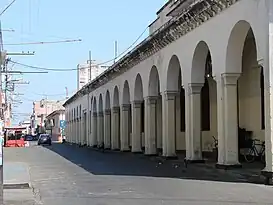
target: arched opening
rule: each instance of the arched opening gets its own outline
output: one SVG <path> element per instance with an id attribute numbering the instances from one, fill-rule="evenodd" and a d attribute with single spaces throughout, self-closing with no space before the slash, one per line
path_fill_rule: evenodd
<path id="1" fill-rule="evenodd" d="M 202 157 L 208 157 L 214 159 L 212 160 L 217 160 L 216 152 L 212 153 L 214 151 L 216 151 L 214 145 L 214 138 L 217 139 L 217 96 L 216 83 L 212 76 L 212 60 L 210 51 L 208 46 L 206 42 L 200 41 L 197 45 L 195 49 L 193 57 L 192 66 L 191 83 L 196 85 L 201 88 L 200 93 L 200 102 L 201 106 L 200 115 L 201 122 L 200 126 L 201 134 L 201 139 L 196 141 L 200 144 L 202 153 Z M 191 137 L 196 137 L 193 132 Z M 196 126 L 196 124 L 192 126 Z"/>
<path id="2" fill-rule="evenodd" d="M 110 94 L 108 89 L 106 92 L 105 99 L 105 103 L 104 120 L 105 131 L 104 134 L 104 148 L 106 149 L 110 149 L 111 147 L 111 113 L 110 98 Z"/>
<path id="3" fill-rule="evenodd" d="M 155 118 L 153 119 L 156 126 L 155 127 L 155 141 L 157 152 L 158 153 L 162 153 L 162 97 L 160 91 L 160 81 L 157 67 L 155 66 L 153 66 L 150 72 L 149 78 L 149 82 L 148 95 L 152 97 L 156 97 L 153 100 L 155 101 L 156 107 Z"/>
<path id="4" fill-rule="evenodd" d="M 226 57 L 226 73 L 239 73 L 240 76 L 237 81 L 237 127 L 233 125 L 235 133 L 238 132 L 238 143 L 233 143 L 237 146 L 232 148 L 238 151 L 238 158 L 241 162 L 249 159 L 254 160 L 255 156 L 249 150 L 250 143 L 248 139 L 250 138 L 264 141 L 264 111 L 264 79 L 262 67 L 258 65 L 257 56 L 258 48 L 256 44 L 256 40 L 255 34 L 250 24 L 245 21 L 240 21 L 235 24 L 232 30 L 228 41 Z M 255 145 L 258 150 L 260 149 L 259 143 L 255 142 Z"/>
<path id="5" fill-rule="evenodd" d="M 166 130 L 164 134 L 166 135 L 166 139 L 163 138 L 163 143 L 169 144 L 171 146 L 170 150 L 174 150 L 176 153 L 168 153 L 172 155 L 177 153 L 177 151 L 181 151 L 185 150 L 185 91 L 182 85 L 182 76 L 180 63 L 178 58 L 175 54 L 171 59 L 169 63 L 167 74 L 167 90 L 170 94 L 175 93 L 174 98 L 174 109 L 172 104 L 168 105 L 167 106 L 168 111 L 163 112 L 163 119 L 166 118 L 168 124 Z M 172 121 L 176 122 L 172 125 Z M 172 135 L 174 135 L 174 140 L 172 136 Z M 170 102 L 172 101 L 167 101 Z M 163 122 L 164 124 L 164 119 Z M 163 152 L 164 154 L 164 149 Z"/>
<path id="6" fill-rule="evenodd" d="M 241 60 L 242 62 L 242 71 L 241 75 L 238 80 L 238 124 L 239 152 L 241 157 L 239 158 L 241 161 L 245 160 L 243 156 L 248 150 L 245 145 L 247 144 L 243 141 L 248 133 L 250 134 L 252 139 L 258 139 L 264 141 L 265 116 L 264 105 L 264 82 L 263 67 L 258 66 L 257 57 L 257 53 L 256 42 L 255 37 L 251 28 L 250 27 L 245 37 Z M 258 150 L 260 148 L 257 144 Z"/>
<path id="7" fill-rule="evenodd" d="M 143 152 L 145 149 L 145 135 L 144 131 L 145 127 L 145 107 L 143 95 L 143 88 L 142 79 L 140 75 L 141 74 L 137 74 L 135 82 L 134 93 L 134 101 L 140 103 L 141 105 L 141 111 L 140 115 L 141 115 L 140 119 L 141 139 L 141 146 Z"/>
<path id="8" fill-rule="evenodd" d="M 132 139 L 132 117 L 131 106 L 130 93 L 129 84 L 127 80 L 124 82 L 123 91 L 123 100 L 122 104 L 123 108 L 123 123 L 123 134 L 126 139 L 125 140 L 125 149 L 127 149 L 127 145 L 129 150 L 131 150 L 132 142 L 131 137 Z"/>
<path id="9" fill-rule="evenodd" d="M 120 139 L 121 141 L 120 134 L 120 106 L 119 95 L 119 91 L 117 86 L 115 86 L 114 90 L 113 99 L 112 116 L 111 124 L 112 122 L 111 128 L 112 136 L 111 140 L 112 149 L 115 150 L 119 150 L 120 148 Z"/>

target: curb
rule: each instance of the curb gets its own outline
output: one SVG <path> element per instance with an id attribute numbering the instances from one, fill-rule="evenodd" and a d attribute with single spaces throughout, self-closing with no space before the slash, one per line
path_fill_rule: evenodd
<path id="1" fill-rule="evenodd" d="M 3 189 L 30 189 L 31 188 L 29 184 L 30 183 L 22 183 L 18 184 L 5 184 L 3 185 Z"/>

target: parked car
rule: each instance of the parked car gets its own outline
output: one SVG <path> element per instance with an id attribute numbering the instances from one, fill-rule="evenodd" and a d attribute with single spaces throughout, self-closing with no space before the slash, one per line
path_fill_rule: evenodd
<path id="1" fill-rule="evenodd" d="M 33 141 L 33 136 L 28 134 L 24 136 L 24 140 L 27 141 Z"/>
<path id="2" fill-rule="evenodd" d="M 41 134 L 39 137 L 38 141 L 38 145 L 51 145 L 52 144 L 52 140 L 50 135 L 48 134 Z"/>

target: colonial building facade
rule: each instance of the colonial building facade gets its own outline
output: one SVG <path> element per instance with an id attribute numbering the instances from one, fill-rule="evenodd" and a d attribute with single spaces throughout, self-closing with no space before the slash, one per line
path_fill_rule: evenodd
<path id="1" fill-rule="evenodd" d="M 269 0 L 185 0 L 175 0 L 167 2 L 158 13 L 158 18 L 150 26 L 150 34 L 148 38 L 99 76 L 65 102 L 67 125 L 67 139 L 72 142 L 92 146 L 104 145 L 104 148 L 123 151 L 143 152 L 147 155 L 155 155 L 161 150 L 164 157 L 175 157 L 180 150 L 186 151 L 186 160 L 202 161 L 204 151 L 210 151 L 214 135 L 218 140 L 218 166 L 239 166 L 238 127 L 254 132 L 252 137 L 265 141 L 266 153 L 266 165 L 264 172 L 273 172 L 273 97 L 273 63 L 272 58 L 273 50 L 273 29 L 272 24 L 273 2 Z"/>

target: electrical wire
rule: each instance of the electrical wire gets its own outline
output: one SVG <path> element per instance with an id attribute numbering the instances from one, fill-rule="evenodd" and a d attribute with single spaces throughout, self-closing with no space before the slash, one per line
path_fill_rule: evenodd
<path id="1" fill-rule="evenodd" d="M 31 42 L 15 43 L 6 43 L 2 45 L 8 46 L 23 45 L 28 45 L 43 44 L 50 44 L 65 43 L 80 42 L 83 40 L 81 39 L 70 39 L 66 40 L 52 41 L 47 41 L 35 42 Z"/>
<path id="2" fill-rule="evenodd" d="M 18 65 L 22 66 L 39 70 L 54 71 L 60 72 L 67 71 L 74 71 L 79 69 L 77 68 L 64 69 L 52 68 L 47 68 L 43 67 L 33 66 L 26 64 L 25 64 L 11 60 L 9 61 Z M 144 34 L 149 27 L 147 26 L 145 29 L 137 39 L 125 50 L 116 57 L 112 59 L 106 61 L 102 63 L 96 64 L 99 65 L 103 65 L 113 61 L 119 58 L 120 57 L 134 46 L 137 42 Z M 5 45 L 7 45 L 6 43 Z M 84 68 L 83 66 L 82 68 Z M 86 68 L 88 68 L 87 66 Z"/>

